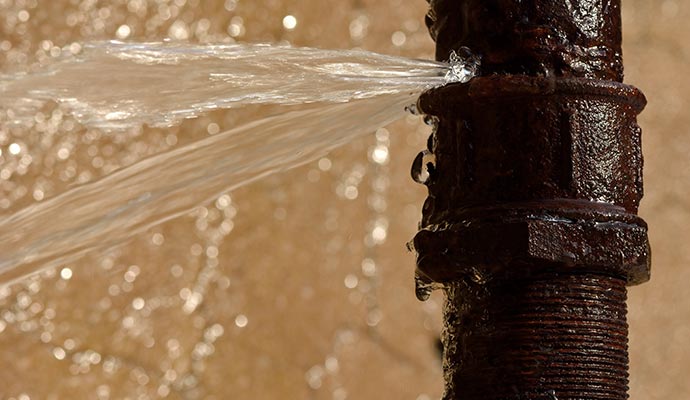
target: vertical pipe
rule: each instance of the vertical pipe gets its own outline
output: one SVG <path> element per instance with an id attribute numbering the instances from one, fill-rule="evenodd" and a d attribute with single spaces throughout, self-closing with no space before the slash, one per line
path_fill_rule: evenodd
<path id="1" fill-rule="evenodd" d="M 454 84 L 425 93 L 419 100 L 419 108 L 439 121 L 428 145 L 428 197 L 424 203 L 421 229 L 412 241 L 417 252 L 417 272 L 420 282 L 442 284 L 446 295 L 444 343 L 445 400 L 562 400 L 627 399 L 628 368 L 626 308 L 626 286 L 649 280 L 650 265 L 646 223 L 636 215 L 642 195 L 641 132 L 635 119 L 646 103 L 643 94 L 633 87 L 622 84 L 620 0 L 432 0 L 426 22 L 437 45 L 437 59 L 447 59 L 451 51 L 465 45 L 482 57 L 482 73 L 467 84 Z"/>

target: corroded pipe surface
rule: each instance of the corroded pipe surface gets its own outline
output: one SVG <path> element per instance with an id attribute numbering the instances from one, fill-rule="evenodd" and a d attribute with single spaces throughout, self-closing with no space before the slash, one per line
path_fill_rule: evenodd
<path id="1" fill-rule="evenodd" d="M 451 50 L 465 45 L 482 56 L 484 74 L 554 74 L 558 76 L 574 76 L 622 81 L 623 71 L 621 52 L 621 27 L 620 0 L 565 0 L 559 1 L 537 0 L 431 0 L 426 22 L 432 37 L 437 43 L 436 57 L 440 60 L 447 60 Z"/>
<path id="2" fill-rule="evenodd" d="M 622 400 L 627 398 L 627 357 L 626 286 L 649 280 L 650 262 L 646 223 L 636 215 L 642 193 L 641 131 L 635 119 L 646 103 L 641 91 L 622 83 L 620 2 L 616 0 L 478 0 L 446 1 L 432 1 L 427 23 L 437 43 L 437 59 L 447 59 L 450 51 L 465 45 L 482 57 L 482 75 L 465 84 L 454 84 L 425 93 L 418 102 L 420 110 L 439 119 L 428 145 L 428 197 L 424 204 L 421 229 L 413 241 L 417 254 L 417 273 L 423 281 L 444 284 L 447 301 L 445 309 L 444 364 L 447 400 L 578 400 L 601 399 Z"/>
<path id="3" fill-rule="evenodd" d="M 625 302 L 626 298 L 625 282 L 621 279 L 593 274 L 566 274 L 550 272 L 513 280 L 496 280 L 484 283 L 452 283 L 446 291 L 449 299 L 444 309 L 447 325 L 445 335 L 448 379 L 445 398 L 450 399 L 480 399 L 484 400 L 529 399 L 549 400 L 560 399 L 627 399 L 627 331 Z"/>

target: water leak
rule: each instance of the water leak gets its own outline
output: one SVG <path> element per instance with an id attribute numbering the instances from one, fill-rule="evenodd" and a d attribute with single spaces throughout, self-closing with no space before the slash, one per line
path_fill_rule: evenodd
<path id="1" fill-rule="evenodd" d="M 6 354 L 6 362 L 17 367 L 0 376 L 3 394 L 12 398 L 186 398 L 366 398 L 377 397 L 371 389 L 384 390 L 396 398 L 439 398 L 437 359 L 424 346 L 441 326 L 438 297 L 416 305 L 413 297 L 400 295 L 398 282 L 408 282 L 399 266 L 412 261 L 399 250 L 408 228 L 413 230 L 420 202 L 405 176 L 409 146 L 420 145 L 427 130 L 417 118 L 403 116 L 401 121 L 355 140 L 352 144 L 301 167 L 216 196 L 200 189 L 193 210 L 140 232 L 129 232 L 125 244 L 93 250 L 0 290 L 0 345 L 21 350 Z M 186 148 L 178 163 L 187 162 L 188 147 L 272 115 L 314 110 L 344 103 L 314 102 L 306 106 L 269 103 L 227 103 L 236 110 L 215 109 L 213 103 L 233 94 L 218 87 L 218 97 L 205 97 L 205 91 L 216 85 L 204 70 L 214 61 L 223 74 L 233 66 L 206 56 L 175 63 L 133 65 L 133 60 L 107 56 L 96 74 L 87 69 L 58 83 L 74 95 L 14 92 L 20 97 L 0 107 L 0 220 L 132 167 L 141 161 Z M 0 4 L 0 69 L 4 86 L 41 77 L 40 90 L 53 90 L 50 73 L 74 67 L 73 60 L 92 64 L 103 47 L 159 47 L 158 53 L 184 53 L 188 47 L 208 53 L 213 46 L 235 47 L 234 41 L 289 43 L 327 48 L 362 48 L 386 53 L 429 58 L 432 44 L 420 20 L 425 4 L 391 8 L 383 3 L 340 2 L 335 13 L 327 2 L 156 0 L 58 0 L 47 2 L 8 0 Z M 43 229 L 52 230 L 64 213 L 75 215 L 77 208 L 65 203 L 45 214 Z M 379 371 L 415 383 L 410 387 L 370 381 Z M 148 198 L 116 206 L 127 215 L 138 207 L 155 212 Z M 106 190 L 89 198 L 100 202 L 103 195 L 123 199 L 121 193 Z M 159 70 L 142 80 L 127 74 L 136 70 Z M 328 131 L 328 122 L 316 113 L 310 123 Z M 17 268 L 14 272 L 43 270 L 35 264 Z M 217 160 L 189 167 L 212 170 Z M 413 335 L 395 335 L 402 323 Z M 225 157 L 235 157 L 242 145 L 228 150 Z M 196 187 L 181 196 L 184 202 L 195 195 Z M 420 316 L 400 312 L 400 308 L 422 311 Z M 127 43 L 88 42 L 115 38 Z M 260 132 L 249 130 L 237 136 L 248 138 Z M 171 172 L 185 169 L 169 161 Z M 170 172 L 159 179 L 177 182 Z M 271 74 L 281 74 L 281 67 L 273 64 Z M 142 193 L 136 179 L 130 187 Z M 70 247 L 82 241 L 76 233 Z M 127 99 L 139 104 L 128 109 Z M 74 81 L 91 83 L 80 88 Z M 309 79 L 311 71 L 296 80 Z"/>
<path id="2" fill-rule="evenodd" d="M 450 83 L 464 83 L 469 82 L 472 78 L 478 74 L 481 63 L 480 57 L 472 52 L 469 48 L 464 46 L 455 51 L 451 51 L 449 59 L 450 68 L 447 72 L 445 78 Z"/>
<path id="3" fill-rule="evenodd" d="M 277 171 L 289 169 L 322 156 L 330 150 L 400 118 L 423 90 L 452 82 L 470 66 L 455 54 L 450 64 L 388 56 L 357 50 L 338 51 L 263 45 L 217 45 L 199 46 L 175 43 L 141 43 L 98 42 L 87 44 L 55 63 L 35 72 L 3 77 L 0 86 L 0 105 L 11 109 L 8 125 L 21 125 L 48 101 L 62 106 L 83 124 L 106 130 L 115 130 L 147 124 L 164 127 L 213 109 L 245 106 L 249 104 L 314 104 L 310 109 L 288 112 L 240 126 L 180 148 L 148 158 L 96 181 L 79 186 L 48 200 L 28 207 L 0 220 L 0 279 L 6 282 L 44 268 L 63 264 L 95 249 L 106 249 L 124 242 L 132 235 L 188 212 L 201 202 Z M 428 152 L 420 155 L 413 168 L 415 180 L 424 183 L 433 171 L 434 155 Z M 372 153 L 376 162 L 384 162 L 388 154 L 381 148 Z"/>

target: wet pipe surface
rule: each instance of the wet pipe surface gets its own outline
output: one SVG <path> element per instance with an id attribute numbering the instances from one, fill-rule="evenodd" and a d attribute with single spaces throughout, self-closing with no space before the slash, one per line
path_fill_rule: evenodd
<path id="1" fill-rule="evenodd" d="M 450 51 L 466 45 L 482 57 L 481 75 L 465 85 L 452 85 L 425 93 L 419 100 L 419 110 L 438 119 L 427 149 L 434 157 L 425 184 L 430 191 L 424 205 L 421 229 L 412 242 L 418 253 L 417 272 L 424 280 L 445 284 L 446 295 L 444 345 L 445 399 L 522 400 L 627 399 L 628 377 L 626 286 L 649 280 L 650 258 L 646 223 L 636 215 L 642 193 L 641 131 L 635 120 L 645 105 L 645 98 L 636 88 L 622 84 L 620 1 L 611 0 L 527 1 L 510 0 L 468 1 L 431 1 L 426 23 L 437 44 L 437 59 L 447 59 Z"/>

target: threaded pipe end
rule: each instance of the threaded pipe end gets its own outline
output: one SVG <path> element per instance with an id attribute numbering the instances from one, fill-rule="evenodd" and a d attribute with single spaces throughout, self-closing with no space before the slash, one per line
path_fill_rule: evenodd
<path id="1" fill-rule="evenodd" d="M 486 283 L 456 282 L 446 288 L 447 300 L 444 312 L 445 323 L 444 338 L 444 367 L 447 385 L 444 400 L 623 400 L 628 398 L 628 368 L 626 306 L 626 288 L 624 279 L 594 274 L 569 275 L 549 272 L 519 280 L 490 281 Z"/>

